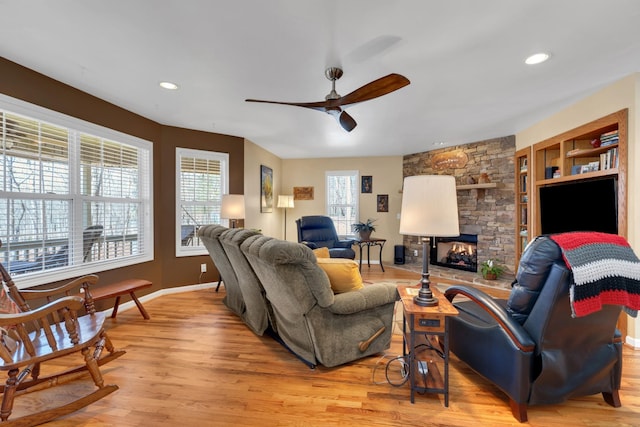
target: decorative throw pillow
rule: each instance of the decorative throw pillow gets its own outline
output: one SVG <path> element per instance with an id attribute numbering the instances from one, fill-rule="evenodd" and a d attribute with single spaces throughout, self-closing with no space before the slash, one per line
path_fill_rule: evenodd
<path id="1" fill-rule="evenodd" d="M 322 258 L 330 258 L 330 256 L 329 249 L 326 247 L 319 247 L 321 248 L 313 249 L 313 253 L 314 253 L 317 259 Z"/>
<path id="2" fill-rule="evenodd" d="M 356 261 L 342 258 L 318 258 L 317 261 L 318 265 L 323 269 L 329 278 L 332 290 L 335 294 L 361 289 L 364 287 L 358 264 Z"/>

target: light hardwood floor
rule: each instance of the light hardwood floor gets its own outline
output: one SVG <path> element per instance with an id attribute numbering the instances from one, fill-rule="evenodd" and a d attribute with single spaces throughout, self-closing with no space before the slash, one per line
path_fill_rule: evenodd
<path id="1" fill-rule="evenodd" d="M 384 367 L 388 360 L 402 353 L 401 336 L 395 334 L 388 352 L 335 368 L 310 369 L 272 339 L 255 335 L 223 305 L 224 287 L 218 292 L 203 290 L 164 296 L 145 303 L 152 320 L 144 321 L 135 308 L 119 313 L 116 321 L 107 320 L 110 335 L 116 346 L 126 350 L 127 354 L 102 368 L 106 382 L 117 384 L 121 389 L 102 400 L 65 418 L 50 422 L 48 426 L 323 426 L 510 426 L 519 425 L 512 416 L 505 395 L 479 377 L 453 356 L 451 360 L 450 385 L 450 407 L 444 408 L 442 395 L 417 395 L 415 404 L 410 403 L 408 385 L 397 387 L 385 382 Z M 608 406 L 599 395 L 572 400 L 564 404 L 529 408 L 529 426 L 640 426 L 640 353 L 625 347 L 621 398 L 623 406 L 619 409 Z M 418 274 L 388 267 L 386 273 L 380 273 L 377 265 L 363 268 L 364 279 L 417 283 Z"/>

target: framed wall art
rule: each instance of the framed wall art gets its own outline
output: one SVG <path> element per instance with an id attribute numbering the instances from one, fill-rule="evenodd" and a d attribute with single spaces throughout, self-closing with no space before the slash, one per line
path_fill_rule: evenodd
<path id="1" fill-rule="evenodd" d="M 311 187 L 293 187 L 294 199 L 295 200 L 314 200 L 314 187 L 310 186 Z"/>
<path id="2" fill-rule="evenodd" d="M 384 194 L 385 195 L 377 195 L 377 212 L 388 212 L 388 204 L 389 206 L 388 199 L 388 195 Z"/>
<path id="3" fill-rule="evenodd" d="M 361 179 L 361 193 L 372 193 L 372 176 L 362 176 Z"/>
<path id="4" fill-rule="evenodd" d="M 260 195 L 261 193 L 260 212 L 263 213 L 271 213 L 273 210 L 273 170 L 269 167 L 261 164 L 260 169 Z"/>

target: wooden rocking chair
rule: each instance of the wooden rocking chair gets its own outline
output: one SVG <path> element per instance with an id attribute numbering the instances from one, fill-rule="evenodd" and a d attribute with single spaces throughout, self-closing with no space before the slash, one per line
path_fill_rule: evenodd
<path id="1" fill-rule="evenodd" d="M 8 378 L 3 389 L 2 403 L 0 407 L 0 425 L 37 425 L 71 413 L 96 401 L 118 389 L 117 385 L 105 385 L 98 364 L 102 346 L 106 339 L 103 327 L 104 313 L 88 314 L 78 318 L 77 311 L 83 308 L 85 301 L 77 296 L 66 296 L 35 310 L 16 314 L 0 314 L 0 326 L 4 331 L 0 337 L 0 370 L 8 372 Z M 37 389 L 61 385 L 63 374 L 48 377 L 48 383 L 44 383 L 38 378 L 41 363 L 62 357 L 76 352 L 81 353 L 84 359 L 84 363 L 96 386 L 96 390 L 73 401 L 60 406 L 29 414 L 10 420 L 15 397 L 23 394 L 16 391 L 38 385 Z"/>
<path id="2" fill-rule="evenodd" d="M 0 263 L 0 277 L 9 296 L 21 312 L 30 312 L 32 308 L 29 302 L 43 301 L 49 303 L 61 297 L 83 295 L 82 302 L 87 315 L 96 316 L 95 306 L 90 290 L 90 285 L 96 285 L 99 276 L 93 275 L 87 275 L 73 280 L 63 285 L 51 289 L 35 290 L 19 290 L 2 264 Z M 125 354 L 125 350 L 116 350 L 104 329 L 100 333 L 101 338 L 94 347 L 94 353 L 98 355 L 97 362 L 100 366 Z M 26 385 L 19 385 L 18 389 L 29 387 L 35 384 L 50 381 L 52 377 L 70 376 L 87 369 L 87 365 L 81 365 L 50 376 L 44 376 L 40 378 L 34 378 Z M 108 351 L 105 355 L 101 356 L 103 348 Z M 4 386 L 0 385 L 0 392 L 4 392 Z M 2 290 L 0 286 L 0 294 Z"/>

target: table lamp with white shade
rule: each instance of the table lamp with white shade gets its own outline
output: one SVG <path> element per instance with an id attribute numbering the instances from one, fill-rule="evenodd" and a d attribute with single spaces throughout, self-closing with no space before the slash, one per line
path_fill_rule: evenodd
<path id="1" fill-rule="evenodd" d="M 231 228 L 236 228 L 238 219 L 244 219 L 245 215 L 245 208 L 244 195 L 236 194 L 226 194 L 222 196 L 221 211 L 220 215 L 222 219 L 230 219 Z"/>
<path id="2" fill-rule="evenodd" d="M 418 294 L 414 299 L 414 303 L 421 306 L 434 306 L 438 304 L 437 299 L 433 295 L 430 287 L 428 267 L 428 250 L 427 243 L 428 237 L 454 237 L 459 235 L 458 209 L 455 177 L 446 175 L 417 175 L 404 178 L 400 224 L 400 234 L 418 236 L 422 239 L 423 248 L 422 259 L 423 267 L 422 271 L 421 288 Z"/>

